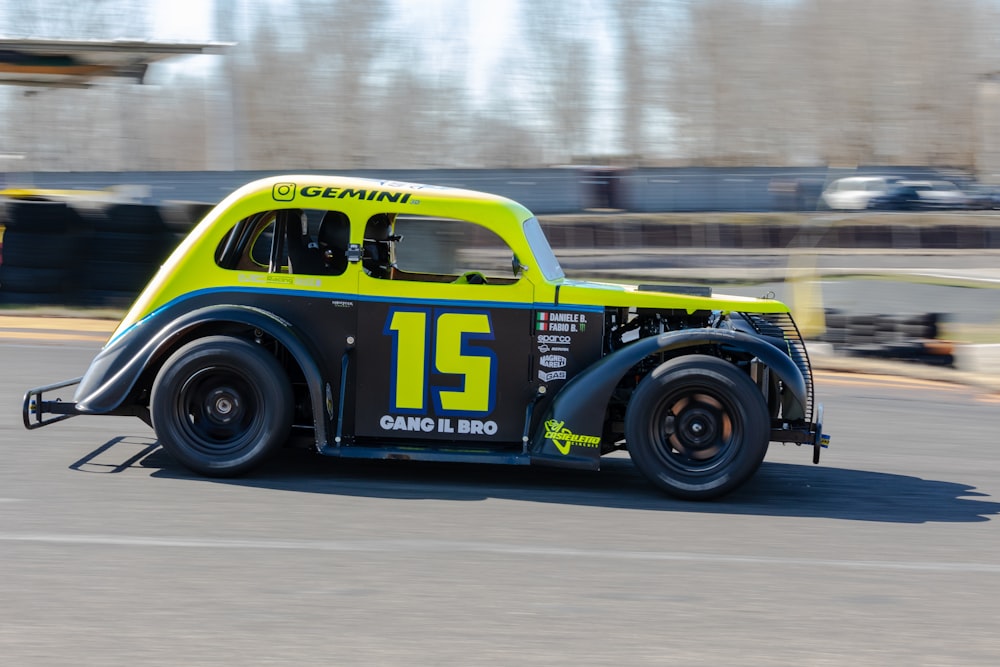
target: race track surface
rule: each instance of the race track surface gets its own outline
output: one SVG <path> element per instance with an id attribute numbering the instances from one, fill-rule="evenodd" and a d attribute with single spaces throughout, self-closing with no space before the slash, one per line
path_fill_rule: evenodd
<path id="1" fill-rule="evenodd" d="M 57 328 L 31 327 L 30 335 L 0 335 L 0 591 L 0 654 L 8 665 L 713 665 L 994 665 L 1000 663 L 1000 531 L 996 527 L 1000 504 L 1000 396 L 963 386 L 900 378 L 818 372 L 817 391 L 833 441 L 816 467 L 807 448 L 773 445 L 759 473 L 745 488 L 719 502 L 697 504 L 668 499 L 646 484 L 626 457 L 614 457 L 600 473 L 538 469 L 333 460 L 306 453 L 290 453 L 259 473 L 236 480 L 210 480 L 189 475 L 160 449 L 151 430 L 136 419 L 81 417 L 30 432 L 21 425 L 20 406 L 24 389 L 80 375 L 106 335 L 63 322 Z"/>

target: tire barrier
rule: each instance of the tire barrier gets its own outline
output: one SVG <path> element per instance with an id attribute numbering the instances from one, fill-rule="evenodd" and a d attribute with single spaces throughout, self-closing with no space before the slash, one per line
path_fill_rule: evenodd
<path id="1" fill-rule="evenodd" d="M 168 231 L 183 238 L 215 205 L 202 202 L 180 201 L 169 201 L 159 205 L 159 212 L 164 225 Z"/>
<path id="2" fill-rule="evenodd" d="M 79 303 L 83 296 L 79 279 L 83 256 L 81 245 L 89 234 L 87 221 L 77 210 L 62 202 L 23 200 L 8 201 L 5 209 L 3 243 L 3 261 L 0 265 L 0 302 L 19 305 Z"/>
<path id="3" fill-rule="evenodd" d="M 96 204 L 92 202 L 75 202 L 13 199 L 6 200 L 0 224 L 4 230 L 0 247 L 0 305 L 52 305 L 125 307 L 130 304 L 181 239 L 211 206 L 187 202 L 158 206 L 130 203 Z"/>
<path id="4" fill-rule="evenodd" d="M 129 304 L 177 243 L 213 206 L 208 203 L 181 201 L 149 204 L 48 200 L 38 199 L 5 199 L 0 226 L 6 225 L 0 261 L 0 303 L 33 304 L 61 303 L 120 307 Z M 830 220 L 795 214 L 710 214 L 690 215 L 605 213 L 541 216 L 541 221 L 553 248 L 605 250 L 630 247 L 711 249 L 840 248 L 907 248 L 1000 249 L 1000 223 L 993 224 L 991 218 L 928 214 L 908 216 L 858 214 Z M 855 323 L 855 336 L 866 334 L 861 323 Z M 614 190 L 604 193 L 606 197 L 619 196 Z"/>
<path id="5" fill-rule="evenodd" d="M 953 366 L 955 361 L 953 346 L 947 341 L 938 339 L 942 317 L 940 313 L 908 314 L 850 314 L 834 309 L 826 309 L 825 314 L 825 331 L 817 339 L 831 344 L 835 351 L 848 355 L 910 361 L 943 366 Z"/>
<path id="6" fill-rule="evenodd" d="M 139 204 L 112 204 L 95 221 L 93 234 L 90 239 L 85 266 L 87 300 L 90 305 L 124 307 L 131 303 L 177 244 L 175 237 L 168 229 L 157 207 Z"/>

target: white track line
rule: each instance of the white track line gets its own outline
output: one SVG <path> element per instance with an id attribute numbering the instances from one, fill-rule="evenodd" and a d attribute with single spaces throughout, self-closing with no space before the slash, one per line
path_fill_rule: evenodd
<path id="1" fill-rule="evenodd" d="M 346 552 L 400 553 L 411 552 L 450 553 L 459 552 L 507 555 L 642 561 L 680 561 L 698 563 L 724 563 L 879 570 L 1000 573 L 1000 564 L 964 562 L 902 561 L 827 559 L 741 555 L 728 555 L 682 552 L 627 551 L 439 540 L 355 540 L 333 541 L 148 537 L 136 536 L 0 533 L 0 542 L 102 546 L 213 549 L 245 549 Z"/>

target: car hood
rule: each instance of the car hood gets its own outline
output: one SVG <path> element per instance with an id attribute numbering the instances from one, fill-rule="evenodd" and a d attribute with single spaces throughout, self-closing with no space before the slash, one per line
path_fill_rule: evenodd
<path id="1" fill-rule="evenodd" d="M 712 294 L 710 288 L 650 284 L 634 285 L 571 280 L 567 279 L 558 284 L 558 303 L 563 306 L 570 305 L 649 308 L 662 309 L 683 309 L 690 313 L 699 310 L 775 313 L 789 312 L 789 308 L 783 303 L 772 298 L 755 298 L 730 295 Z"/>

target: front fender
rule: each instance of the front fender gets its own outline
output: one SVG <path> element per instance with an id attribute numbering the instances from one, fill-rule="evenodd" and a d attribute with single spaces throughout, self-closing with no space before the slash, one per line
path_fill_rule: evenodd
<path id="1" fill-rule="evenodd" d="M 302 369 L 309 389 L 318 446 L 326 443 L 327 433 L 323 401 L 323 378 L 311 346 L 296 331 L 292 324 L 271 312 L 255 307 L 219 304 L 200 308 L 175 317 L 166 311 L 139 323 L 117 338 L 99 352 L 84 375 L 75 393 L 78 414 L 107 414 L 119 409 L 150 362 L 161 356 L 166 349 L 199 325 L 227 323 L 242 325 L 259 329 L 275 339 L 286 348 Z"/>
<path id="2" fill-rule="evenodd" d="M 793 400 L 804 406 L 807 402 L 807 383 L 801 371 L 786 353 L 762 337 L 729 329 L 706 328 L 667 332 L 654 337 L 643 338 L 601 359 L 568 382 L 553 399 L 531 441 L 530 451 L 539 463 L 597 469 L 599 465 L 600 443 L 607 406 L 612 392 L 626 372 L 646 357 L 656 353 L 709 344 L 749 353 L 757 357 L 776 374 Z"/>

